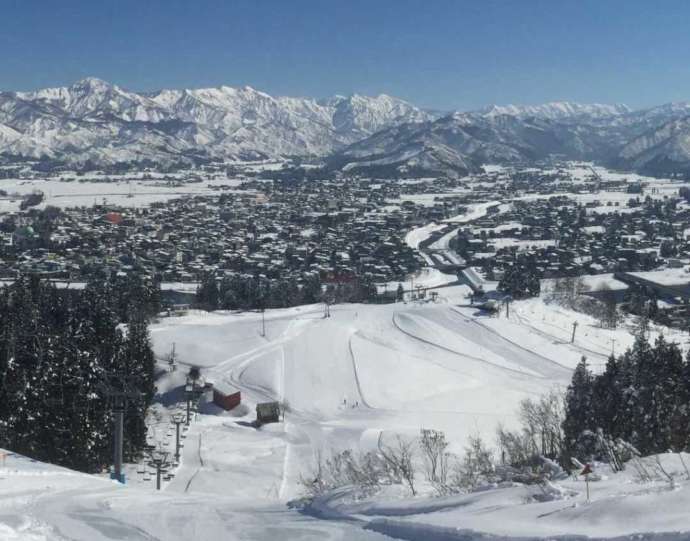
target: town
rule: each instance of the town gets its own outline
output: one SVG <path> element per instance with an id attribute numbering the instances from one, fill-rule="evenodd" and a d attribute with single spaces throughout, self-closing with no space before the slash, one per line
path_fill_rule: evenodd
<path id="1" fill-rule="evenodd" d="M 684 315 L 688 292 L 686 267 L 690 264 L 690 208 L 687 189 L 682 182 L 626 176 L 575 162 L 526 168 L 489 168 L 485 174 L 460 179 L 438 178 L 410 180 L 348 177 L 325 179 L 292 178 L 284 166 L 272 181 L 270 171 L 243 170 L 225 183 L 220 170 L 202 169 L 162 180 L 162 176 L 145 172 L 126 177 L 128 197 L 109 204 L 104 197 L 90 205 L 59 207 L 40 190 L 40 172 L 22 173 L 34 182 L 32 192 L 4 195 L 22 204 L 0 215 L 0 278 L 8 282 L 23 272 L 62 282 L 81 282 L 97 277 L 136 274 L 166 285 L 167 296 L 177 303 L 192 303 L 197 286 L 208 277 L 216 280 L 255 279 L 268 285 L 287 284 L 296 290 L 317 279 L 317 288 L 365 281 L 377 300 L 394 300 L 399 294 L 395 286 L 400 283 L 411 293 L 460 281 L 484 289 L 477 281 L 500 282 L 512 266 L 528 263 L 537 280 L 606 274 L 619 302 L 631 283 L 654 290 L 677 319 Z M 205 193 L 177 194 L 139 206 L 130 204 L 144 191 L 163 184 L 176 191 L 206 183 Z M 104 173 L 96 182 L 105 188 L 115 182 Z M 56 181 L 70 187 L 71 176 Z M 132 198 L 131 182 L 141 185 Z"/>

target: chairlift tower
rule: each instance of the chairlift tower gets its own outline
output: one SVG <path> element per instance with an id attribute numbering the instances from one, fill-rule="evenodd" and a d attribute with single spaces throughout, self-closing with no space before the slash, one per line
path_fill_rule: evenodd
<path id="1" fill-rule="evenodd" d="M 191 410 L 192 402 L 197 401 L 203 393 L 203 389 L 198 386 L 194 380 L 188 380 L 185 386 L 186 412 L 186 416 L 185 425 L 189 427 L 191 420 Z"/>
<path id="2" fill-rule="evenodd" d="M 128 404 L 141 401 L 143 397 L 141 392 L 137 388 L 133 381 L 134 377 L 119 373 L 106 374 L 106 378 L 101 385 L 102 392 L 107 398 L 111 406 L 111 410 L 113 415 L 113 438 L 114 442 L 113 457 L 113 471 L 110 477 L 124 484 L 125 480 L 122 472 L 124 425 L 124 417 L 126 408 Z"/>
<path id="3" fill-rule="evenodd" d="M 179 464 L 180 460 L 180 426 L 185 422 L 185 418 L 181 413 L 177 413 L 172 416 L 172 421 L 176 426 L 176 443 L 175 452 L 174 459 L 175 457 L 175 462 Z"/>
<path id="4" fill-rule="evenodd" d="M 169 466 L 168 457 L 168 452 L 159 449 L 155 449 L 150 452 L 150 460 L 149 464 L 156 469 L 156 489 L 159 490 L 161 489 L 161 474 L 167 472 L 167 466 Z"/>

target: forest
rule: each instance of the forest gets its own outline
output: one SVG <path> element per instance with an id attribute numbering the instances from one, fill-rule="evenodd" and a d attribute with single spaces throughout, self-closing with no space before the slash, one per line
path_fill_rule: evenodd
<path id="1" fill-rule="evenodd" d="M 129 403 L 125 415 L 124 453 L 126 458 L 137 457 L 146 441 L 145 413 L 155 394 L 154 377 L 155 361 L 148 334 L 148 319 L 156 310 L 158 296 L 155 286 L 136 279 L 91 282 L 83 289 L 60 289 L 34 276 L 23 276 L 0 290 L 0 446 L 31 457 L 87 472 L 101 471 L 111 461 L 113 445 L 111 435 L 112 418 L 110 396 L 126 387 L 138 397 Z"/>
<path id="2" fill-rule="evenodd" d="M 668 342 L 661 335 L 652 345 L 644 334 L 639 334 L 634 345 L 622 355 L 609 357 L 603 372 L 596 375 L 589 370 L 585 357 L 577 366 L 566 394 L 563 426 L 564 452 L 566 457 L 573 456 L 586 460 L 590 458 L 607 459 L 602 453 L 601 444 L 602 438 L 619 447 L 633 448 L 635 454 L 647 455 L 662 452 L 687 450 L 690 438 L 690 361 L 685 359 L 677 344 Z"/>

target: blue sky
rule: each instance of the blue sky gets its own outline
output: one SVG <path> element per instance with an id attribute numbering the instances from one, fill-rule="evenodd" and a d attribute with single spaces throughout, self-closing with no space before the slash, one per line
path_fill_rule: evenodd
<path id="1" fill-rule="evenodd" d="M 536 103 L 555 100 L 622 102 L 634 107 L 690 99 L 690 1 L 576 1 L 350 0 L 117 0 L 0 0 L 0 90 L 22 90 L 67 84 L 86 76 L 96 76 L 134 90 L 153 90 L 166 87 L 240 86 L 246 84 L 273 94 L 322 97 L 337 93 L 392 94 L 429 108 L 468 110 L 491 103 Z"/>

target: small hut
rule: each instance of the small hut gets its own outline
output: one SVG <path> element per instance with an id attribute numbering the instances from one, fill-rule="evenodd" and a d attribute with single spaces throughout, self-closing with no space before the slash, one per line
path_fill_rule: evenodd
<path id="1" fill-rule="evenodd" d="M 241 394 L 240 390 L 225 382 L 213 382 L 213 403 L 227 411 L 233 409 L 241 403 Z"/>
<path id="2" fill-rule="evenodd" d="M 259 425 L 276 422 L 280 422 L 280 404 L 277 402 L 268 402 L 266 403 L 259 403 L 256 407 L 256 411 L 257 415 L 256 424 Z"/>

